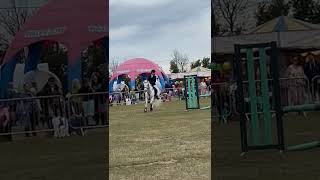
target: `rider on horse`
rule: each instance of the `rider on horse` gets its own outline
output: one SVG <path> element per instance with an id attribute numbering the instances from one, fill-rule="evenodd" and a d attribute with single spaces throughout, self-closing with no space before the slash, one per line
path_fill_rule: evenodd
<path id="1" fill-rule="evenodd" d="M 160 99 L 159 94 L 160 92 L 159 87 L 158 89 L 156 82 L 157 84 L 157 78 L 158 78 L 155 74 L 155 70 L 151 70 L 151 74 L 148 79 L 149 82 L 154 89 L 155 91 L 155 97 L 156 99 Z"/>

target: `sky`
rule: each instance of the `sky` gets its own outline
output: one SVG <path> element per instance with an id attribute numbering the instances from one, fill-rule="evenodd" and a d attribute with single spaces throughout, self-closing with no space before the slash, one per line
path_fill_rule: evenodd
<path id="1" fill-rule="evenodd" d="M 210 38 L 211 28 L 211 17 L 210 0 L 203 0 L 199 1 L 191 0 L 186 0 L 182 1 L 172 0 L 110 0 L 110 13 L 109 17 L 110 25 L 110 60 L 114 60 L 120 63 L 132 58 L 142 57 L 151 60 L 160 65 L 165 72 L 169 74 L 169 63 L 174 50 L 177 50 L 181 53 L 189 56 L 191 62 L 206 57 L 210 57 L 211 42 Z"/>

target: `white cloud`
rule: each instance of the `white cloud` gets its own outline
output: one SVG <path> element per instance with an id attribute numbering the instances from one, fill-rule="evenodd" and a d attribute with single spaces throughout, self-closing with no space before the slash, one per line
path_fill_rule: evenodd
<path id="1" fill-rule="evenodd" d="M 110 40 L 114 41 L 121 40 L 125 39 L 136 34 L 139 31 L 140 27 L 138 26 L 132 25 L 128 25 L 130 26 L 123 26 L 119 28 L 110 28 L 109 32 Z"/>

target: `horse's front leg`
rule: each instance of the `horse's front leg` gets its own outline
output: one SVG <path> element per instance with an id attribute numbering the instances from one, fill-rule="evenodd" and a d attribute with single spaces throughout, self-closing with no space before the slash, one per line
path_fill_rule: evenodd
<path id="1" fill-rule="evenodd" d="M 149 93 L 145 92 L 145 105 L 144 112 L 147 112 L 148 102 L 148 94 Z"/>

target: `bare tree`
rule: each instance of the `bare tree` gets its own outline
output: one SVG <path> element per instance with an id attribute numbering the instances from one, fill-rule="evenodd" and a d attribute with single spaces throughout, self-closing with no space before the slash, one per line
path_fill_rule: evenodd
<path id="1" fill-rule="evenodd" d="M 110 72 L 114 72 L 118 67 L 119 66 L 119 62 L 117 61 L 113 58 L 109 64 L 109 70 Z"/>
<path id="2" fill-rule="evenodd" d="M 184 55 L 178 51 L 176 50 L 174 50 L 172 56 L 172 60 L 170 61 L 174 63 L 178 66 L 179 72 L 186 72 L 186 69 L 189 63 L 189 58 L 185 53 Z"/>
<path id="3" fill-rule="evenodd" d="M 0 48 L 6 50 L 9 46 L 12 40 L 16 34 L 22 27 L 29 16 L 33 14 L 38 8 L 29 8 L 25 7 L 21 8 L 16 6 L 16 4 L 15 0 L 11 0 L 12 7 L 10 8 L 0 10 Z M 25 53 L 21 53 L 22 56 Z"/>
<path id="4" fill-rule="evenodd" d="M 2 31 L 0 35 L 0 39 L 2 44 L 9 45 L 11 40 L 20 29 L 26 20 L 28 16 L 28 9 L 24 8 L 18 8 L 16 5 L 15 0 L 12 0 L 12 3 L 13 7 L 9 9 L 4 9 L 0 11 L 0 26 Z"/>
<path id="5" fill-rule="evenodd" d="M 215 13 L 219 14 L 224 22 L 220 24 L 222 24 L 226 27 L 225 28 L 224 30 L 232 34 L 234 34 L 238 33 L 243 29 L 240 24 L 239 19 L 240 16 L 244 14 L 246 8 L 248 4 L 248 0 L 216 0 L 215 9 Z"/>
<path id="6" fill-rule="evenodd" d="M 217 11 L 215 7 L 215 5 L 213 1 L 213 0 L 211 2 L 211 34 L 212 38 L 214 36 L 218 36 L 221 32 L 220 33 L 221 27 L 221 26 L 217 21 L 217 13 L 216 13 Z"/>

